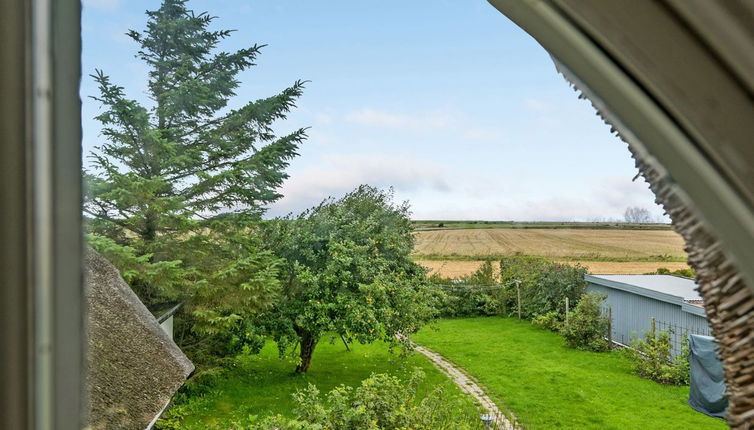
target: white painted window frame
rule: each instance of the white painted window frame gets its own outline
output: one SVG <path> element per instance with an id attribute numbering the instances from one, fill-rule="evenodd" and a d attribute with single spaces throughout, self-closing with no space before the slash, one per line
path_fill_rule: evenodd
<path id="1" fill-rule="evenodd" d="M 1 55 L 0 96 L 0 170 L 2 177 L 0 196 L 0 289 L 0 378 L 0 429 L 79 429 L 83 428 L 85 364 L 84 286 L 81 267 L 82 247 L 81 125 L 79 91 L 80 69 L 80 21 L 81 3 L 77 0 L 3 0 L 0 4 L 0 32 L 4 44 Z"/>
<path id="2" fill-rule="evenodd" d="M 80 73 L 80 0 L 3 0 L 0 4 L 0 37 L 4 46 L 0 53 L 0 175 L 0 381 L 0 429 L 79 429 L 83 427 L 85 368 L 84 294 L 81 265 L 83 241 L 81 231 L 81 127 L 79 91 Z M 686 191 L 684 195 L 719 236 L 727 251 L 740 264 L 741 274 L 754 281 L 754 265 L 742 264 L 754 261 L 754 216 L 709 162 L 696 151 L 687 136 L 608 59 L 604 54 L 549 2 L 540 0 L 489 0 L 529 32 L 536 35 L 542 44 L 595 91 L 628 128 L 634 131 Z"/>

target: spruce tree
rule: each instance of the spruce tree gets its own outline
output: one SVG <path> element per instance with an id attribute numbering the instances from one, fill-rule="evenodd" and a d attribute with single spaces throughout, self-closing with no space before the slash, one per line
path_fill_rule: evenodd
<path id="1" fill-rule="evenodd" d="M 232 53 L 216 51 L 220 42 L 231 34 L 230 30 L 209 30 L 214 18 L 206 13 L 197 14 L 187 9 L 185 0 L 165 0 L 157 11 L 148 11 L 147 29 L 142 32 L 131 30 L 126 34 L 139 45 L 138 58 L 146 63 L 149 69 L 148 88 L 149 106 L 127 97 L 123 87 L 117 86 L 100 69 L 92 76 L 99 85 L 99 95 L 92 98 L 102 103 L 104 111 L 95 118 L 103 125 L 101 133 L 105 141 L 90 154 L 95 173 L 87 175 L 89 189 L 84 211 L 93 218 L 96 231 L 121 234 L 117 237 L 127 243 L 143 245 L 146 252 L 153 252 L 152 245 L 166 235 L 184 233 L 196 227 L 199 220 L 213 219 L 228 213 L 246 217 L 260 215 L 265 205 L 281 197 L 276 190 L 287 176 L 284 171 L 305 137 L 304 128 L 279 138 L 271 128 L 275 121 L 284 119 L 302 92 L 302 82 L 298 81 L 278 95 L 250 102 L 237 109 L 227 108 L 239 85 L 237 74 L 252 66 L 262 47 L 257 45 Z"/>
<path id="2" fill-rule="evenodd" d="M 148 11 L 146 30 L 126 33 L 139 47 L 136 57 L 148 65 L 148 102 L 132 99 L 100 69 L 92 75 L 99 87 L 99 95 L 91 97 L 102 104 L 102 113 L 95 118 L 102 124 L 101 136 L 104 142 L 90 152 L 91 170 L 85 173 L 88 189 L 84 206 L 92 245 L 117 262 L 135 290 L 146 303 L 178 299 L 188 302 L 195 329 L 214 334 L 238 326 L 245 314 L 265 305 L 277 285 L 274 255 L 262 250 L 254 236 L 255 224 L 267 205 L 281 197 L 277 190 L 287 176 L 285 169 L 306 137 L 304 128 L 281 136 L 272 131 L 274 122 L 285 119 L 303 90 L 303 82 L 297 81 L 280 93 L 232 108 L 228 107 L 240 84 L 238 74 L 254 65 L 263 45 L 255 45 L 233 52 L 222 52 L 219 44 L 233 32 L 211 29 L 216 18 L 206 13 L 196 14 L 187 8 L 186 0 L 164 0 L 158 10 Z"/>

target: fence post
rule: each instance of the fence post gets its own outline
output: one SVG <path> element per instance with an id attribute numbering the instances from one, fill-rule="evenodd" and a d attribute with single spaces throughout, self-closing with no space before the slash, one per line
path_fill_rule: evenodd
<path id="1" fill-rule="evenodd" d="M 656 329 L 656 320 L 653 316 L 651 319 L 651 334 L 653 338 L 655 337 Z"/>
<path id="2" fill-rule="evenodd" d="M 517 294 L 517 302 L 518 318 L 521 319 L 521 303 L 520 284 L 520 280 L 516 280 Z"/>
<path id="3" fill-rule="evenodd" d="M 608 339 L 608 349 L 612 349 L 613 344 L 612 337 L 612 311 L 611 306 L 608 306 L 608 331 L 607 335 Z"/>
<path id="4" fill-rule="evenodd" d="M 569 299 L 567 296 L 565 299 L 565 326 L 568 327 L 569 323 Z"/>

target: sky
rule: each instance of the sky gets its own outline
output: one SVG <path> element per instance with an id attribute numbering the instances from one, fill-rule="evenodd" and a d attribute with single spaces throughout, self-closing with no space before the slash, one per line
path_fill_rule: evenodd
<path id="1" fill-rule="evenodd" d="M 295 111 L 274 126 L 279 135 L 307 126 L 309 137 L 288 169 L 289 177 L 280 190 L 284 197 L 269 207 L 267 217 L 298 213 L 330 196 L 339 197 L 361 184 L 394 188 L 397 201 L 409 200 L 413 219 L 453 220 L 576 221 L 619 220 L 628 206 L 646 207 L 657 219 L 668 222 L 643 179 L 631 180 L 638 174 L 627 148 L 557 72 L 548 54 L 534 39 L 483 0 L 384 0 L 378 1 L 326 0 L 191 0 L 188 7 L 217 16 L 213 27 L 237 30 L 220 47 L 226 51 L 266 43 L 256 66 L 239 75 L 242 84 L 230 105 L 234 107 L 278 93 L 298 79 L 309 81 Z M 159 8 L 158 0 L 84 0 L 82 30 L 84 75 L 81 88 L 85 155 L 101 142 L 100 126 L 93 118 L 101 108 L 90 96 L 97 90 L 89 74 L 100 68 L 133 99 L 146 100 L 146 67 L 135 58 L 136 44 L 124 34 L 130 29 L 142 30 L 145 26 L 144 11 Z"/>

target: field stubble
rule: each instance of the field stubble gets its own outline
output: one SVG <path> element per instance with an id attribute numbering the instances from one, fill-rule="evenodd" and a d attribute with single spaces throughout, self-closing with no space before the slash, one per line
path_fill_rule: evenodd
<path id="1" fill-rule="evenodd" d="M 542 256 L 558 260 L 606 261 L 685 261 L 686 257 L 683 240 L 677 233 L 669 230 L 600 230 L 578 229 L 460 229 L 439 231 L 420 231 L 415 233 L 416 240 L 415 253 L 417 259 L 443 260 L 484 258 L 490 256 L 514 255 L 518 254 Z M 442 258 L 443 255 L 455 258 Z"/>
<path id="2" fill-rule="evenodd" d="M 421 231 L 416 233 L 415 259 L 422 265 L 444 277 L 456 278 L 473 273 L 482 263 L 484 259 L 497 259 L 504 256 L 520 254 L 541 256 L 570 264 L 580 264 L 588 267 L 590 274 L 640 274 L 653 272 L 660 268 L 675 270 L 688 268 L 683 239 L 672 230 L 546 229 L 500 229 L 468 229 Z"/>

